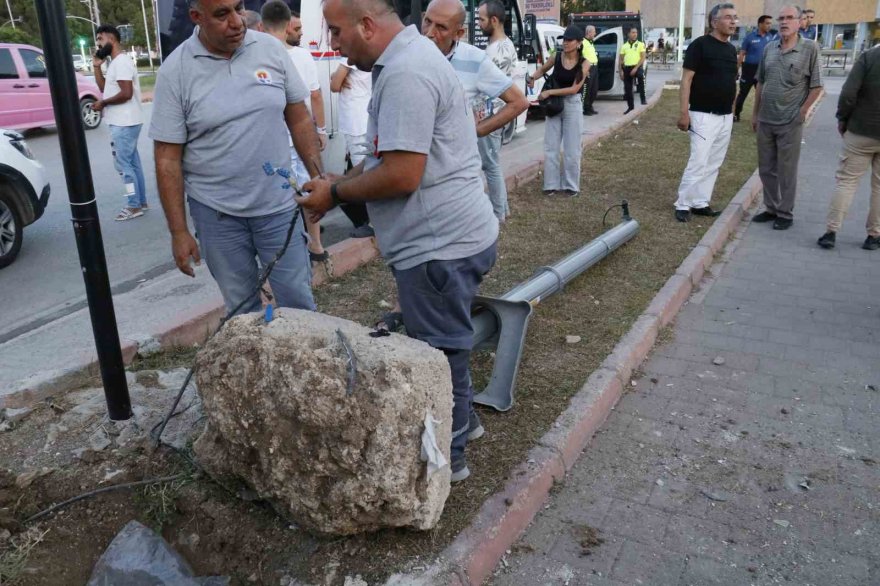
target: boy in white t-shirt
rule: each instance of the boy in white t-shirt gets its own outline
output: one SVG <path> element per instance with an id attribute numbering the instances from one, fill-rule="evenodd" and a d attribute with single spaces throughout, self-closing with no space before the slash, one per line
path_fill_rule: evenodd
<path id="1" fill-rule="evenodd" d="M 141 93 L 137 68 L 131 58 L 120 46 L 120 36 L 117 28 L 110 25 L 103 25 L 97 29 L 98 50 L 93 58 L 93 67 L 97 84 L 103 95 L 102 99 L 93 104 L 93 110 L 105 112 L 103 116 L 109 127 L 115 167 L 123 178 L 128 205 L 121 210 L 115 219 L 120 222 L 140 217 L 149 208 L 146 199 L 145 179 L 137 145 L 143 121 L 141 106 Z M 105 72 L 101 68 L 108 56 L 112 59 Z"/>
<path id="2" fill-rule="evenodd" d="M 328 142 L 328 138 L 325 125 L 324 106 L 316 64 L 310 52 L 298 46 L 302 33 L 302 25 L 298 13 L 292 13 L 286 3 L 281 0 L 270 0 L 261 9 L 262 24 L 264 32 L 276 38 L 284 44 L 297 72 L 310 92 L 310 99 L 307 103 L 315 123 L 323 152 Z M 312 263 L 329 263 L 329 253 L 322 247 L 319 222 L 306 222 L 309 235 L 309 255 Z M 302 186 L 311 179 L 305 164 L 321 166 L 321 161 L 302 161 L 296 153 L 291 139 L 290 147 L 291 157 L 291 168 L 298 185 Z M 328 272 L 333 269 L 327 264 Z"/>

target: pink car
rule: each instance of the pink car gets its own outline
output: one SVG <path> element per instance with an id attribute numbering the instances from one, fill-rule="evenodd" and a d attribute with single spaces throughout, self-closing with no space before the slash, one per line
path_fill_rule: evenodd
<path id="1" fill-rule="evenodd" d="M 55 120 L 44 57 L 41 49 L 28 45 L 0 43 L 0 128 L 18 130 L 55 125 Z M 91 105 L 101 97 L 99 87 L 78 73 L 76 74 L 82 119 L 85 129 L 93 129 L 99 126 L 101 121 L 101 113 L 93 110 Z"/>

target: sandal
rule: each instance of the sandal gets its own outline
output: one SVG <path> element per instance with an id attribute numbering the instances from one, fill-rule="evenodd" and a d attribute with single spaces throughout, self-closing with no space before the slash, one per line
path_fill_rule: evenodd
<path id="1" fill-rule="evenodd" d="M 125 221 L 137 218 L 143 216 L 143 212 L 139 208 L 136 212 L 128 208 L 123 208 L 118 214 L 115 219 L 115 221 Z"/>
<path id="2" fill-rule="evenodd" d="M 313 267 L 318 264 L 323 264 L 328 277 L 333 277 L 333 266 L 330 252 L 326 250 L 321 253 L 316 253 L 312 251 L 309 251 L 309 259 Z"/>

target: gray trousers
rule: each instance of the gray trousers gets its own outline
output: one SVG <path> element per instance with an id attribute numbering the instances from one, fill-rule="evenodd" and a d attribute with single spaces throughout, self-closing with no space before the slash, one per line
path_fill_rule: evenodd
<path id="1" fill-rule="evenodd" d="M 797 187 L 797 177 L 803 127 L 798 115 L 793 121 L 787 124 L 777 125 L 759 122 L 757 132 L 757 140 L 759 172 L 763 187 L 763 199 L 766 210 L 784 219 L 792 219 Z"/>
<path id="2" fill-rule="evenodd" d="M 580 192 L 580 173 L 581 169 L 583 116 L 581 95 L 578 93 L 564 98 L 564 110 L 556 116 L 547 118 L 545 124 L 544 151 L 544 190 L 570 190 L 576 192 Z M 562 165 L 560 169 L 560 147 L 562 151 Z"/>

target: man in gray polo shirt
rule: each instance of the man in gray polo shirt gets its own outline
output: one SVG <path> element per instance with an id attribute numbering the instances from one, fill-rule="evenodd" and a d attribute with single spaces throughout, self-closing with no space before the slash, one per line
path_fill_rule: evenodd
<path id="1" fill-rule="evenodd" d="M 752 125 L 757 134 L 759 171 L 762 182 L 765 210 L 752 219 L 756 222 L 773 222 L 774 230 L 787 230 L 792 224 L 797 185 L 797 175 L 803 126 L 807 113 L 821 94 L 822 84 L 818 62 L 818 44 L 799 37 L 800 8 L 791 5 L 782 7 L 778 21 L 780 39 L 766 45 L 758 70 Z"/>
<path id="2" fill-rule="evenodd" d="M 340 202 L 366 201 L 380 249 L 395 275 L 403 317 L 408 334 L 444 351 L 450 364 L 454 392 L 452 455 L 452 481 L 464 480 L 469 474 L 464 452 L 471 425 L 473 392 L 469 372 L 469 357 L 474 338 L 469 308 L 483 276 L 494 265 L 498 223 L 483 189 L 474 118 L 466 103 L 464 92 L 452 66 L 431 41 L 421 36 L 414 26 L 404 27 L 389 0 L 324 0 L 323 13 L 331 33 L 331 47 L 348 57 L 349 64 L 373 73 L 373 87 L 367 137 L 375 149 L 358 167 L 336 181 L 314 180 L 305 186 L 310 195 L 297 201 L 317 217 Z"/>
<path id="3" fill-rule="evenodd" d="M 290 189 L 276 169 L 289 170 L 288 130 L 312 177 L 319 175 L 319 140 L 304 101 L 310 96 L 281 44 L 266 34 L 245 29 L 241 0 L 190 0 L 190 16 L 197 25 L 193 34 L 167 58 L 158 74 L 150 133 L 155 142 L 155 163 L 160 197 L 171 234 L 174 259 L 182 273 L 195 276 L 189 260 L 200 262 L 199 244 L 229 312 L 247 298 L 241 313 L 260 310 L 260 296 L 250 296 L 258 281 L 257 257 L 264 267 L 283 246 L 296 206 Z M 310 283 L 311 274 L 301 217 L 289 248 L 274 269 L 269 281 L 278 306 L 315 309 Z M 187 198 L 199 243 L 190 235 L 185 216 L 184 192 Z"/>

